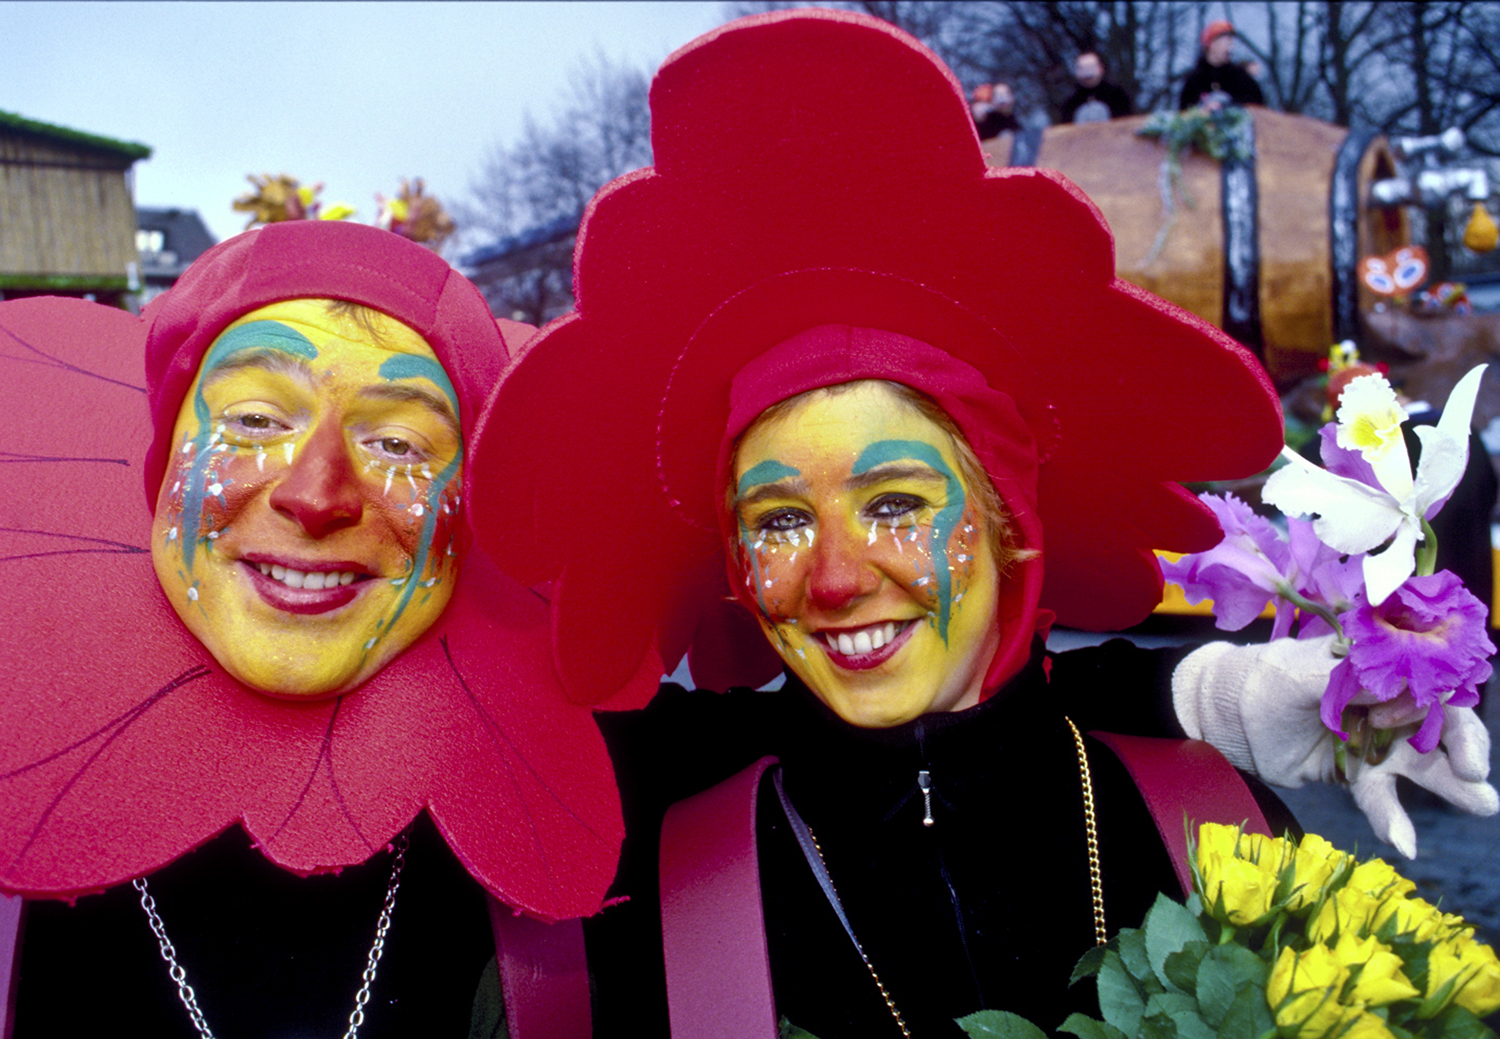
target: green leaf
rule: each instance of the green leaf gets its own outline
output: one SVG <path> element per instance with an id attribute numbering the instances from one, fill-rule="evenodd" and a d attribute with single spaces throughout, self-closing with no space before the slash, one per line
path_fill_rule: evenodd
<path id="1" fill-rule="evenodd" d="M 1125 1034 L 1110 1024 L 1093 1019 L 1079 1013 L 1071 1013 L 1059 1028 L 1059 1032 L 1073 1035 L 1081 1039 L 1130 1039 Z"/>
<path id="2" fill-rule="evenodd" d="M 1146 1003 L 1145 1016 L 1150 1017 L 1164 1015 L 1170 1015 L 1187 1011 L 1196 1011 L 1198 1002 L 1192 997 L 1183 993 L 1163 992 L 1151 996 Z"/>
<path id="3" fill-rule="evenodd" d="M 1270 965 L 1249 949 L 1237 944 L 1232 943 L 1213 947 L 1208 955 L 1223 963 L 1233 971 L 1236 978 L 1235 986 L 1237 990 L 1245 983 L 1252 982 L 1264 989 L 1270 974 Z"/>
<path id="4" fill-rule="evenodd" d="M 1254 985 L 1246 985 L 1237 994 L 1218 1029 L 1219 1035 L 1225 1039 L 1258 1039 L 1268 1032 L 1274 1031 L 1275 1027 L 1267 1002 L 1264 989 Z"/>
<path id="5" fill-rule="evenodd" d="M 1441 1035 L 1446 1039 L 1495 1039 L 1495 1032 L 1468 1010 L 1455 1004 L 1449 1008 L 1433 1022 L 1441 1026 Z"/>
<path id="6" fill-rule="evenodd" d="M 1199 967 L 1196 983 L 1196 992 L 1202 1014 L 1205 1020 L 1215 1027 L 1219 1027 L 1234 1000 L 1240 979 L 1238 974 L 1223 955 L 1216 955 L 1220 950 L 1216 948 L 1204 957 Z"/>
<path id="7" fill-rule="evenodd" d="M 1181 1039 L 1217 1039 L 1217 1032 L 1205 1022 L 1196 1009 L 1186 1009 L 1178 1012 L 1174 1012 L 1171 1016 L 1176 1026 L 1177 1034 Z"/>
<path id="8" fill-rule="evenodd" d="M 1140 929 L 1128 928 L 1121 930 L 1118 936 L 1118 949 L 1120 957 L 1132 976 L 1138 979 L 1144 979 L 1154 975 L 1146 949 L 1144 934 Z"/>
<path id="9" fill-rule="evenodd" d="M 1174 983 L 1176 988 L 1186 993 L 1196 993 L 1199 968 L 1210 948 L 1206 941 L 1193 941 L 1186 944 L 1182 950 L 1168 955 L 1165 964 L 1166 976 Z"/>
<path id="10" fill-rule="evenodd" d="M 1010 1012 L 994 1010 L 982 1010 L 955 1021 L 967 1035 L 976 1039 L 1047 1039 L 1046 1034 L 1029 1020 Z"/>
<path id="11" fill-rule="evenodd" d="M 1138 1034 L 1141 1039 L 1178 1039 L 1175 1022 L 1170 1016 L 1164 1014 L 1154 1017 L 1147 1017 L 1142 1020 Z"/>
<path id="12" fill-rule="evenodd" d="M 792 1023 L 784 1014 L 779 1020 L 778 1039 L 818 1039 L 813 1034 Z"/>
<path id="13" fill-rule="evenodd" d="M 1435 991 L 1423 999 L 1415 1013 L 1418 1018 L 1428 1018 L 1436 1015 L 1438 1008 L 1442 1007 L 1445 1002 L 1450 999 L 1456 986 L 1460 979 L 1458 975 L 1449 978 Z"/>
<path id="14" fill-rule="evenodd" d="M 1081 956 L 1069 979 L 1069 987 L 1082 979 L 1096 975 L 1102 965 L 1107 946 L 1094 946 Z"/>
<path id="15" fill-rule="evenodd" d="M 1145 1004 L 1120 955 L 1112 950 L 1106 952 L 1098 979 L 1098 993 L 1100 1008 L 1105 1020 L 1128 1036 L 1134 1036 L 1140 1026 Z"/>
<path id="16" fill-rule="evenodd" d="M 1197 918 L 1182 905 L 1168 898 L 1163 894 L 1158 894 L 1156 901 L 1147 915 L 1144 928 L 1144 942 L 1151 970 L 1168 990 L 1180 990 L 1178 985 L 1168 976 L 1165 966 L 1167 956 L 1180 950 L 1190 941 L 1201 941 L 1206 943 L 1207 937 Z"/>
<path id="17" fill-rule="evenodd" d="M 508 1039 L 509 1034 L 505 1019 L 505 1008 L 496 958 L 492 956 L 482 971 L 476 990 L 471 1010 L 471 1017 L 468 1035 L 470 1039 Z"/>

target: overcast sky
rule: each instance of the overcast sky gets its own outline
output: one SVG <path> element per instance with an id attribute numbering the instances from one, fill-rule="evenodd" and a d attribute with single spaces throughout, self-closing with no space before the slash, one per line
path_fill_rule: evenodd
<path id="1" fill-rule="evenodd" d="M 287 173 L 306 183 L 324 181 L 324 203 L 343 201 L 357 207 L 356 221 L 375 221 L 375 192 L 393 195 L 401 177 L 424 176 L 429 192 L 445 200 L 463 195 L 489 147 L 515 139 L 525 110 L 544 119 L 577 63 L 594 54 L 653 69 L 673 50 L 723 21 L 721 3 L 270 3 L 49 3 L 0 0 L 0 108 L 29 118 L 148 145 L 154 156 L 135 165 L 137 204 L 196 208 L 221 240 L 243 228 L 247 215 L 234 212 L 229 203 L 249 188 L 246 173 Z"/>

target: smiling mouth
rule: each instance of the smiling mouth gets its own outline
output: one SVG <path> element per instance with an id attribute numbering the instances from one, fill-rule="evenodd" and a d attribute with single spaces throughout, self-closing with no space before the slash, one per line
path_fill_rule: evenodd
<path id="1" fill-rule="evenodd" d="M 261 573 L 294 589 L 319 590 L 349 585 L 358 579 L 369 576 L 351 571 L 302 571 L 284 567 L 278 564 L 270 564 L 262 562 L 255 564 Z"/>
<path id="2" fill-rule="evenodd" d="M 257 595 L 268 605 L 283 612 L 308 615 L 331 612 L 351 603 L 369 586 L 374 576 L 366 572 L 346 568 L 330 570 L 303 570 L 263 560 L 241 559 L 240 563 Z"/>
<path id="3" fill-rule="evenodd" d="M 818 632 L 815 637 L 835 664 L 851 670 L 864 670 L 879 666 L 891 657 L 905 644 L 916 625 L 916 619 L 902 622 L 890 621 L 847 630 Z"/>

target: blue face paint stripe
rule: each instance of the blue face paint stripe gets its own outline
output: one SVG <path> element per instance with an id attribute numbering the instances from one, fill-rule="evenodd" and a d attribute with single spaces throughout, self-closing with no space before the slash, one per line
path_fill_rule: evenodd
<path id="1" fill-rule="evenodd" d="M 394 626 L 414 594 L 431 553 L 441 496 L 453 480 L 463 460 L 463 446 L 461 440 L 455 457 L 438 473 L 429 486 L 425 506 L 425 516 L 413 568 L 389 617 L 390 627 Z M 427 379 L 442 390 L 451 404 L 455 418 L 459 417 L 459 404 L 455 390 L 444 368 L 435 359 L 411 354 L 395 354 L 380 364 L 379 375 L 389 381 L 413 378 Z"/>
<path id="2" fill-rule="evenodd" d="M 441 389 L 451 404 L 455 417 L 459 415 L 459 404 L 456 392 L 445 370 L 435 359 L 417 355 L 405 354 L 396 354 L 383 361 L 379 369 L 379 375 L 389 381 L 413 378 L 423 378 L 430 381 Z"/>
<path id="3" fill-rule="evenodd" d="M 860 475 L 880 465 L 907 460 L 919 461 L 931 467 L 945 478 L 948 504 L 935 515 L 932 527 L 932 552 L 939 597 L 938 632 L 946 646 L 948 625 L 952 603 L 952 577 L 948 563 L 948 539 L 966 507 L 966 496 L 961 480 L 949 467 L 936 447 L 925 442 L 906 440 L 886 440 L 869 445 L 861 454 L 852 468 L 852 475 Z"/>
<path id="4" fill-rule="evenodd" d="M 208 406 L 203 396 L 203 383 L 214 370 L 235 354 L 252 349 L 274 350 L 310 360 L 318 357 L 318 351 L 307 338 L 283 323 L 268 320 L 251 322 L 229 330 L 218 337 L 209 349 L 201 366 L 201 374 L 194 388 L 193 409 L 199 426 L 197 434 L 190 441 L 194 458 L 183 493 L 182 526 L 180 540 L 185 568 L 192 573 L 206 489 L 206 476 L 212 453 L 213 430 Z"/>
<path id="5" fill-rule="evenodd" d="M 737 485 L 737 494 L 742 495 L 751 487 L 801 475 L 800 470 L 772 459 L 761 462 L 744 473 Z M 749 556 L 757 602 L 763 614 L 768 614 L 763 594 L 763 580 L 758 558 L 754 549 L 750 531 L 742 519 L 737 516 L 741 540 Z"/>

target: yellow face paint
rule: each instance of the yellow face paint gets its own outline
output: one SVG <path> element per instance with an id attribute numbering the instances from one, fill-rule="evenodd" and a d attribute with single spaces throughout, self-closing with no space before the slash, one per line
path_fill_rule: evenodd
<path id="1" fill-rule="evenodd" d="M 750 429 L 734 458 L 735 510 L 739 527 L 738 568 L 746 596 L 757 604 L 761 626 L 787 664 L 821 700 L 846 721 L 864 727 L 896 726 L 929 712 L 959 710 L 978 703 L 986 670 L 1000 643 L 996 619 L 999 579 L 980 513 L 963 479 L 947 433 L 879 382 L 864 382 L 830 393 L 813 393 L 785 412 Z"/>
<path id="2" fill-rule="evenodd" d="M 286 697 L 319 697 L 347 692 L 366 680 L 431 626 L 451 598 L 458 562 L 455 552 L 463 455 L 457 398 L 432 349 L 410 327 L 375 314 L 371 333 L 348 315 L 330 312 L 325 299 L 279 302 L 246 315 L 229 326 L 209 349 L 175 423 L 173 459 L 160 492 L 153 523 L 152 556 L 160 583 L 184 623 L 230 673 L 251 687 Z"/>

